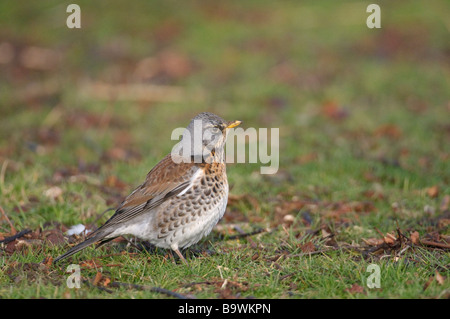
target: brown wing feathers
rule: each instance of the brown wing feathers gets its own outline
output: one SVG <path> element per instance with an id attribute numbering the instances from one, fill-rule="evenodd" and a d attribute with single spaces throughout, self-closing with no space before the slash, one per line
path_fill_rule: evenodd
<path id="1" fill-rule="evenodd" d="M 105 238 L 113 232 L 115 228 L 112 226 L 134 218 L 156 207 L 169 198 L 175 196 L 184 190 L 190 183 L 190 179 L 198 167 L 191 163 L 178 163 L 173 162 L 170 153 L 154 167 L 147 175 L 145 182 L 137 188 L 120 204 L 115 213 L 104 225 L 89 235 L 88 239 L 72 248 L 66 253 L 54 260 L 56 262 L 71 255 L 96 242 L 105 242 L 113 238 Z"/>

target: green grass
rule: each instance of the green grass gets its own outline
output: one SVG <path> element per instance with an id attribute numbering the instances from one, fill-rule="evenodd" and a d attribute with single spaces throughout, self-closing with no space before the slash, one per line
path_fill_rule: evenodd
<path id="1" fill-rule="evenodd" d="M 230 1 L 225 4 L 184 3 L 182 10 L 176 2 L 114 3 L 79 1 L 82 12 L 82 30 L 70 30 L 65 27 L 65 5 L 54 2 L 0 4 L 0 43 L 10 43 L 15 58 L 0 65 L 0 205 L 17 230 L 33 230 L 14 245 L 0 244 L 0 298 L 169 298 L 148 289 L 114 287 L 115 282 L 162 288 L 198 298 L 256 297 L 261 298 L 448 298 L 450 291 L 449 250 L 410 242 L 410 232 L 417 231 L 422 240 L 428 235 L 442 243 L 448 238 L 450 182 L 449 109 L 450 76 L 448 66 L 448 15 L 450 8 L 446 1 L 382 3 L 382 30 L 367 29 L 365 4 L 357 1 L 295 2 Z M 62 240 L 53 245 L 47 235 L 78 223 L 101 225 L 113 212 L 98 218 L 105 209 L 112 207 L 144 180 L 145 175 L 176 143 L 169 138 L 173 129 L 185 126 L 196 113 L 208 110 L 230 120 L 241 119 L 246 127 L 280 128 L 280 169 L 276 175 L 260 175 L 260 164 L 229 164 L 227 170 L 232 195 L 244 197 L 230 202 L 224 218 L 212 234 L 187 253 L 190 270 L 164 250 L 139 251 L 123 243 L 111 243 L 97 250 L 89 248 L 59 266 L 38 265 L 45 258 L 61 254 L 70 246 Z M 87 81 L 128 84 L 144 82 L 181 88 L 184 95 L 179 101 L 128 101 L 99 99 L 82 91 Z M 61 53 L 62 61 L 47 71 L 28 68 L 20 58 L 25 49 L 34 46 L 52 49 Z M 365 240 L 379 238 L 387 233 L 396 234 L 397 228 L 406 236 L 400 247 L 373 253 Z M 81 264 L 82 288 L 68 289 L 65 268 L 70 263 Z M 381 288 L 372 290 L 366 286 L 370 263 L 380 266 Z M 151 76 L 143 80 L 136 73 L 138 63 L 149 57 L 155 58 Z M 262 228 L 266 231 L 248 238 L 229 239 L 237 233 L 235 224 L 247 232 Z M 11 236 L 11 227 L 4 218 L 0 219 L 0 236 Z M 62 189 L 62 195 L 54 199 L 43 194 L 54 185 Z M 98 272 L 111 281 L 105 287 L 93 285 Z M 310 255 L 302 250 L 311 243 L 316 251 Z M 293 215 L 294 223 L 287 223 L 285 215 Z M 332 232 L 334 244 L 325 235 Z M 428 193 L 436 185 L 437 195 Z M 52 88 L 45 92 L 45 82 Z"/>

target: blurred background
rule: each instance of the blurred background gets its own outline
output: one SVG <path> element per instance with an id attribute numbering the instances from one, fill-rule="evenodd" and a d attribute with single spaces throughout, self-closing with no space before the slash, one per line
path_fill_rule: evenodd
<path id="1" fill-rule="evenodd" d="M 243 127 L 280 127 L 280 170 L 273 176 L 260 176 L 258 164 L 232 164 L 228 170 L 233 194 L 250 193 L 266 202 L 261 208 L 273 213 L 269 199 L 281 196 L 321 199 L 381 199 L 381 205 L 389 206 L 393 199 L 409 197 L 411 207 L 423 207 L 412 190 L 435 188 L 442 194 L 449 194 L 450 80 L 450 5 L 448 1 L 381 1 L 381 30 L 366 27 L 367 1 L 106 1 L 78 1 L 81 11 L 81 29 L 69 29 L 66 25 L 68 1 L 1 1 L 0 6 L 0 183 L 3 204 L 22 212 L 32 207 L 37 214 L 25 223 L 40 223 L 55 217 L 66 222 L 79 220 L 80 205 L 85 218 L 106 205 L 113 205 L 143 180 L 149 169 L 174 147 L 170 135 L 174 128 L 185 127 L 193 116 L 202 111 L 214 112 L 228 120 L 244 120 Z M 42 193 L 58 184 L 65 200 L 57 201 L 57 209 L 39 204 Z M 63 215 L 61 207 L 77 213 Z M 99 185 L 105 193 L 97 195 Z M 73 208 L 70 203 L 83 203 Z"/>

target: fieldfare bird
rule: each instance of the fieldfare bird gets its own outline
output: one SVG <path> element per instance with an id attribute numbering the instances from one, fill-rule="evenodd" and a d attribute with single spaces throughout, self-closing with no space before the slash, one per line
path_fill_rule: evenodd
<path id="1" fill-rule="evenodd" d="M 229 130 L 241 124 L 241 121 L 227 122 L 215 114 L 204 112 L 194 117 L 184 131 L 180 142 L 173 148 L 172 152 L 162 159 L 147 175 L 145 182 L 138 187 L 120 204 L 111 218 L 103 225 L 89 235 L 85 241 L 73 247 L 64 254 L 55 259 L 55 263 L 78 252 L 91 244 L 98 243 L 97 248 L 119 236 L 126 235 L 132 235 L 149 242 L 158 247 L 169 248 L 176 252 L 180 259 L 187 264 L 179 249 L 191 246 L 210 233 L 212 229 L 222 217 L 227 205 L 229 188 L 227 179 L 224 147 Z"/>

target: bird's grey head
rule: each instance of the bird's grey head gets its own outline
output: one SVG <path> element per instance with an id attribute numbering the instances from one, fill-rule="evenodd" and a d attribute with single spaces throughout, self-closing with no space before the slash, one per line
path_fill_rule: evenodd
<path id="1" fill-rule="evenodd" d="M 197 163 L 206 162 L 224 162 L 224 149 L 227 136 L 229 129 L 238 126 L 242 121 L 234 121 L 228 122 L 219 116 L 208 112 L 202 112 L 194 117 L 184 131 L 181 141 L 174 148 L 175 152 L 183 157 L 183 161 L 193 161 Z"/>

